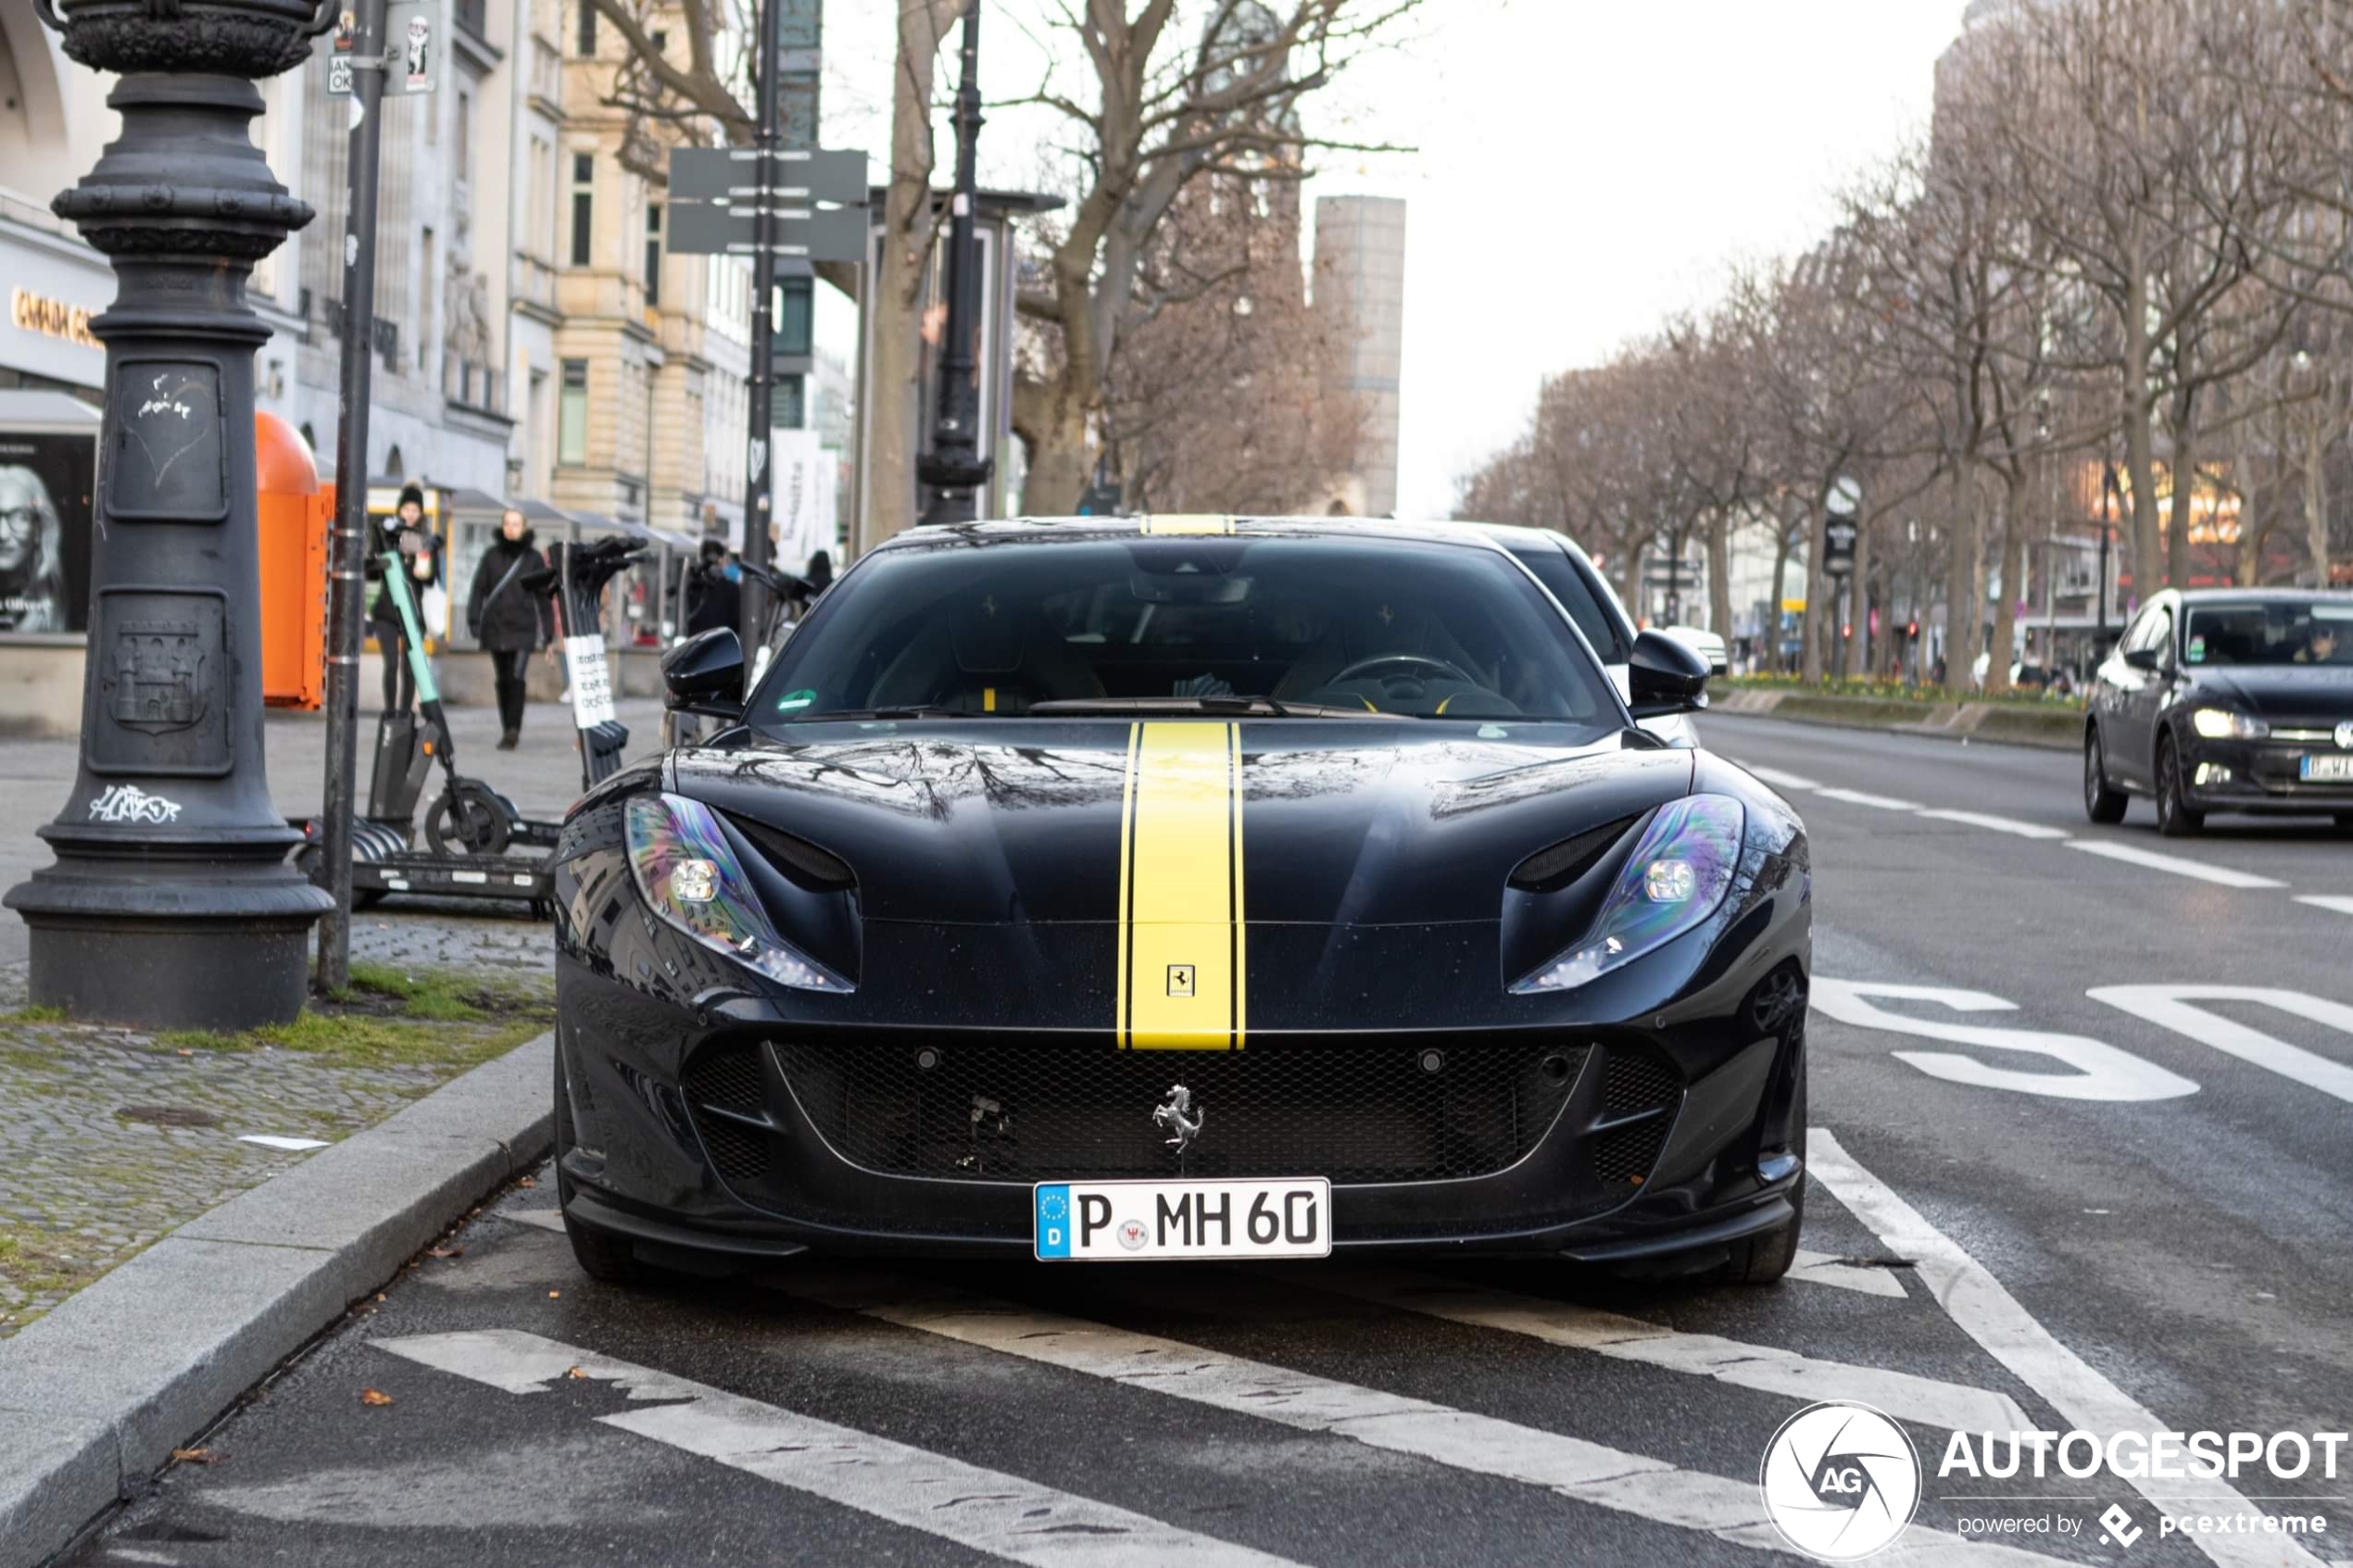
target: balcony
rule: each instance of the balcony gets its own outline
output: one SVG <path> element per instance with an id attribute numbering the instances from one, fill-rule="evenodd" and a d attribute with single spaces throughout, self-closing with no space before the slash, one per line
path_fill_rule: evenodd
<path id="1" fill-rule="evenodd" d="M 515 300 L 551 312 L 556 310 L 557 271 L 550 264 L 526 253 L 517 252 L 512 281 Z"/>
<path id="2" fill-rule="evenodd" d="M 504 417 L 501 379 L 497 367 L 445 355 L 443 394 L 450 403 L 481 412 Z"/>

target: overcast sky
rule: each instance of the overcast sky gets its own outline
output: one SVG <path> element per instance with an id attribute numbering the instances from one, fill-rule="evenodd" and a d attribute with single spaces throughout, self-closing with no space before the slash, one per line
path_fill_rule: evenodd
<path id="1" fill-rule="evenodd" d="M 1442 515 L 1460 476 L 1519 433 L 1542 375 L 1597 360 L 1677 307 L 1705 304 L 1734 261 L 1799 250 L 1825 226 L 1834 187 L 1925 124 L 1935 58 L 1957 33 L 1965 0 L 1425 0 L 1422 18 L 1396 50 L 1365 62 L 1309 110 L 1310 128 L 1336 138 L 1410 144 L 1414 153 L 1369 157 L 1325 154 L 1308 195 L 1378 194 L 1409 201 L 1401 511 Z M 888 63 L 895 0 L 831 0 L 826 11 L 825 143 L 887 153 Z M 983 89 L 999 101 L 1033 88 L 1061 38 L 1034 26 L 1039 0 L 985 0 Z M 985 181 L 1034 186 L 1051 163 L 1050 121 L 1012 109 L 993 116 L 982 141 Z M 943 83 L 953 85 L 953 53 L 942 56 Z M 838 317 L 824 333 L 849 347 Z M 953 144 L 942 134 L 942 178 Z"/>

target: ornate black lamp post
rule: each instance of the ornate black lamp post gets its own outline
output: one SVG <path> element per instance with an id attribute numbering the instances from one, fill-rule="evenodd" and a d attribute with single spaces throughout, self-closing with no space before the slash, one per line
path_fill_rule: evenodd
<path id="1" fill-rule="evenodd" d="M 924 520 L 926 524 L 970 522 L 977 517 L 977 490 L 990 481 L 994 462 L 981 455 L 975 341 L 978 324 L 980 282 L 975 222 L 977 199 L 976 140 L 983 122 L 977 78 L 977 27 L 981 0 L 973 0 L 963 19 L 961 44 L 961 78 L 953 119 L 958 143 L 956 183 L 951 202 L 947 282 L 948 311 L 943 331 L 936 414 L 931 447 L 918 461 L 918 478 L 935 491 Z"/>
<path id="2" fill-rule="evenodd" d="M 116 269 L 118 299 L 92 326 L 108 349 L 79 778 L 60 817 L 41 830 L 57 859 L 6 897 L 31 927 L 31 999 L 82 1018 L 171 1027 L 232 1028 L 293 1018 L 306 993 L 307 935 L 329 901 L 285 862 L 299 836 L 272 807 L 263 761 L 252 358 L 270 332 L 245 301 L 249 270 L 313 216 L 275 180 L 246 129 L 264 106 L 252 82 L 298 66 L 333 17 L 332 0 L 35 0 L 74 61 L 122 77 L 110 97 L 123 131 L 84 179 L 52 203 Z"/>

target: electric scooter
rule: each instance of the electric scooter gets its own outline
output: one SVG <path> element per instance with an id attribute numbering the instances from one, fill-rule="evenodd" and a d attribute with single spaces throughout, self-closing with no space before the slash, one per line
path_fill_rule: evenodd
<path id="1" fill-rule="evenodd" d="M 417 701 L 415 711 L 387 711 L 380 717 L 367 814 L 354 822 L 352 881 L 355 906 L 365 907 L 394 892 L 494 898 L 529 903 L 537 913 L 548 912 L 553 859 L 546 854 L 510 854 L 510 849 L 553 850 L 561 823 L 524 818 L 512 801 L 484 781 L 462 775 L 429 659 L 414 594 L 396 551 L 384 558 L 385 590 L 399 617 Z M 629 733 L 610 716 L 610 687 L 604 671 L 599 604 L 605 583 L 646 554 L 638 543 L 621 537 L 581 548 L 556 545 L 552 567 L 522 575 L 518 583 L 526 592 L 555 596 L 560 633 L 578 625 L 587 629 L 563 640 L 580 735 L 584 790 L 617 770 Z M 318 881 L 321 823 L 306 821 L 297 862 Z M 438 765 L 444 787 L 423 814 L 424 848 L 417 847 L 417 808 Z M 604 692 L 602 712 L 586 718 L 580 699 L 585 689 Z"/>

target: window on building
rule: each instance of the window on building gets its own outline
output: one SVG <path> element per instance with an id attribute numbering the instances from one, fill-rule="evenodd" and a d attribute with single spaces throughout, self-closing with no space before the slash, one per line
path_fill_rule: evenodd
<path id="1" fill-rule="evenodd" d="M 472 178 L 472 100 L 471 94 L 461 92 L 456 97 L 453 134 L 452 162 L 457 180 L 470 184 Z"/>
<path id="2" fill-rule="evenodd" d="M 441 287 L 434 231 L 429 227 L 421 230 L 420 244 L 422 274 L 419 282 L 419 327 L 415 363 L 421 373 L 427 370 L 430 356 L 438 343 L 435 307 Z"/>
<path id="3" fill-rule="evenodd" d="M 576 53 L 581 57 L 594 57 L 597 52 L 597 16 L 593 0 L 577 0 L 577 22 Z"/>
<path id="4" fill-rule="evenodd" d="M 650 308 L 661 305 L 661 280 L 663 203 L 650 200 L 647 205 L 644 282 L 646 305 Z"/>
<path id="5" fill-rule="evenodd" d="M 581 267 L 590 265 L 593 254 L 594 156 L 588 153 L 576 153 L 573 159 L 572 226 L 570 251 L 571 266 Z"/>
<path id="6" fill-rule="evenodd" d="M 562 362 L 558 438 L 558 462 L 574 466 L 587 461 L 588 409 L 588 365 L 585 359 L 567 359 Z"/>

